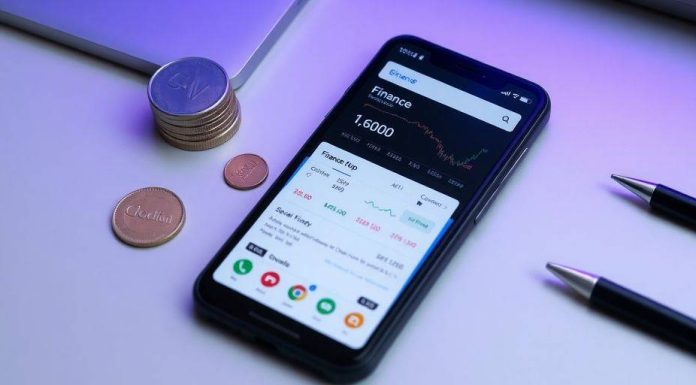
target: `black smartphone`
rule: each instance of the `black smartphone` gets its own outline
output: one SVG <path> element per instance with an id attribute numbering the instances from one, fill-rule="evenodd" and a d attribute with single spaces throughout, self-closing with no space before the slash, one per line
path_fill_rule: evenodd
<path id="1" fill-rule="evenodd" d="M 399 36 L 387 42 L 357 79 L 197 279 L 194 294 L 199 312 L 304 364 L 334 381 L 354 381 L 370 373 L 453 254 L 458 244 L 472 228 L 549 117 L 550 103 L 547 93 L 536 84 L 413 36 Z"/>

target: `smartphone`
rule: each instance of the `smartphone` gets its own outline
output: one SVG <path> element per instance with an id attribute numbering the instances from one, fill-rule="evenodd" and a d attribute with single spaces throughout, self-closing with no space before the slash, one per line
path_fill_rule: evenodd
<path id="1" fill-rule="evenodd" d="M 536 84 L 413 36 L 399 36 L 387 42 L 364 70 L 197 279 L 194 294 L 199 312 L 321 373 L 330 380 L 342 382 L 356 380 L 370 374 L 469 230 L 477 223 L 500 188 L 550 116 L 550 101 L 546 92 Z"/>

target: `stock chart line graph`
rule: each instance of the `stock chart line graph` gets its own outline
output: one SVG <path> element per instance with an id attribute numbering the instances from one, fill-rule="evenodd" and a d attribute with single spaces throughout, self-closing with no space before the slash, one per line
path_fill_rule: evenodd
<path id="1" fill-rule="evenodd" d="M 452 153 L 447 151 L 446 147 L 441 138 L 440 138 L 435 134 L 434 130 L 427 125 L 419 121 L 413 121 L 395 113 L 387 111 L 369 103 L 364 103 L 363 107 L 369 108 L 386 115 L 388 115 L 401 120 L 409 125 L 414 126 L 420 129 L 425 137 L 433 143 L 435 148 L 437 157 L 444 162 L 448 163 L 452 166 L 461 168 L 466 170 L 470 170 L 474 168 L 473 162 L 482 156 L 488 153 L 488 148 L 481 148 L 480 150 L 462 158 L 458 158 Z"/>
<path id="2" fill-rule="evenodd" d="M 396 216 L 392 211 L 392 209 L 388 208 L 382 208 L 377 205 L 376 205 L 374 201 L 370 200 L 371 201 L 364 201 L 364 203 L 370 206 L 378 211 L 387 213 L 390 217 L 396 217 Z"/>

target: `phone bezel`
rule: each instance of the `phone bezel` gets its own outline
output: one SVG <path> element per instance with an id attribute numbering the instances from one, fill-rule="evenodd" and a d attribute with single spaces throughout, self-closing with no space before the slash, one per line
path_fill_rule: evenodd
<path id="1" fill-rule="evenodd" d="M 369 372 L 376 364 L 407 318 L 449 259 L 448 254 L 457 239 L 463 240 L 463 235 L 472 227 L 475 216 L 495 190 L 521 150 L 530 143 L 536 132 L 549 117 L 550 103 L 547 93 L 538 85 L 480 62 L 413 36 L 398 36 L 385 43 L 352 85 L 363 84 L 368 76 L 377 72 L 394 45 L 405 44 L 421 47 L 430 53 L 431 59 L 447 64 L 449 71 L 460 71 L 461 75 L 484 82 L 501 81 L 517 86 L 535 95 L 537 101 L 535 111 L 516 128 L 514 137 L 485 179 L 481 187 L 454 220 L 453 224 L 437 244 L 389 310 L 366 344 L 360 349 L 352 349 L 278 312 L 216 282 L 212 277 L 213 272 L 277 194 L 301 163 L 321 141 L 327 129 L 331 126 L 346 103 L 353 98 L 358 87 L 351 86 L 290 162 L 272 185 L 234 232 L 199 276 L 194 287 L 194 294 L 199 310 L 237 330 L 272 345 L 284 353 L 317 369 L 334 378 L 355 377 Z"/>

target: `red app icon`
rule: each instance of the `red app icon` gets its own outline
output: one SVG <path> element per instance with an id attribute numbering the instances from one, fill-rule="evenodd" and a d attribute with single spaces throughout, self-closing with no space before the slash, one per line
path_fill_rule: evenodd
<path id="1" fill-rule="evenodd" d="M 265 272 L 261 277 L 261 284 L 266 287 L 273 287 L 277 285 L 280 281 L 280 277 L 277 273 L 273 272 Z"/>

